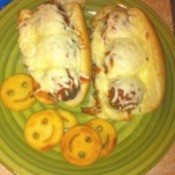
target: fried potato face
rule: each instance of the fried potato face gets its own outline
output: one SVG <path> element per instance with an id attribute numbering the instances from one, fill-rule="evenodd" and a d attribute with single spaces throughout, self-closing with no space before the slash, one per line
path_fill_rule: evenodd
<path id="1" fill-rule="evenodd" d="M 61 119 L 54 110 L 44 110 L 35 113 L 30 117 L 26 123 L 25 128 L 24 134 L 27 142 L 30 146 L 37 150 L 41 151 L 44 150 L 48 150 L 58 145 L 63 135 L 63 124 Z"/>
<path id="2" fill-rule="evenodd" d="M 78 125 L 78 121 L 75 115 L 72 113 L 68 111 L 61 109 L 59 109 L 55 112 L 59 113 L 57 114 L 60 115 L 63 120 L 64 130 L 67 130 L 77 125 Z"/>
<path id="3" fill-rule="evenodd" d="M 31 77 L 27 75 L 23 74 L 15 74 L 15 75 L 8 77 L 2 84 L 0 94 L 2 100 L 5 105 L 10 109 L 16 111 L 22 111 L 27 109 L 33 106 L 36 101 L 36 100 L 33 96 L 33 90 Z"/>
<path id="4" fill-rule="evenodd" d="M 98 135 L 94 130 L 87 126 L 77 126 L 73 128 L 72 128 L 65 133 L 61 142 L 61 150 L 66 160 L 71 163 L 78 166 L 85 166 L 91 164 L 97 160 L 101 152 L 102 147 L 101 140 Z"/>
<path id="5" fill-rule="evenodd" d="M 102 141 L 102 148 L 101 157 L 104 157 L 110 154 L 115 147 L 115 146 L 117 142 L 117 136 L 116 129 L 113 127 L 114 126 L 105 120 L 101 119 L 94 119 L 90 121 L 86 124 L 90 127 L 96 131 L 99 135 Z"/>

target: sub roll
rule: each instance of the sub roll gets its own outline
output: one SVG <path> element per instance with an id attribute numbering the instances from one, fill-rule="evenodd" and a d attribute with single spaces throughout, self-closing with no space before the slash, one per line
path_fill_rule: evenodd
<path id="1" fill-rule="evenodd" d="M 36 9 L 37 10 L 24 9 L 19 12 L 18 19 L 19 27 L 18 25 L 19 35 L 19 45 L 23 58 L 23 62 L 33 80 L 34 93 L 38 101 L 45 104 L 54 104 L 60 102 L 65 102 L 66 105 L 71 106 L 78 106 L 84 99 L 89 89 L 91 78 L 91 66 L 90 43 L 85 21 L 80 4 L 76 2 L 66 1 L 54 1 L 40 4 Z"/>
<path id="2" fill-rule="evenodd" d="M 91 112 L 99 118 L 117 120 L 129 120 L 135 115 L 141 115 L 156 110 L 160 105 L 164 97 L 166 86 L 166 74 L 165 61 L 161 45 L 155 29 L 150 21 L 143 11 L 137 8 L 127 8 L 111 6 L 104 6 L 93 18 L 91 23 L 92 25 L 92 40 L 91 45 L 92 49 L 93 75 L 94 92 L 93 109 L 89 107 L 89 112 Z M 88 112 L 88 107 L 83 110 Z"/>

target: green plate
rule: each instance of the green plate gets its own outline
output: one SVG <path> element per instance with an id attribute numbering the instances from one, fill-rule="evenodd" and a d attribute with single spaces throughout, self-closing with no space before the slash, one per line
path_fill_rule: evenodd
<path id="1" fill-rule="evenodd" d="M 31 109 L 24 112 L 13 112 L 9 110 L 0 102 L 0 159 L 3 164 L 15 174 L 24 175 L 34 174 L 37 175 L 128 175 L 144 174 L 162 158 L 173 143 L 175 139 L 175 97 L 175 92 L 174 88 L 175 80 L 175 41 L 173 36 L 166 25 L 162 21 L 153 11 L 144 4 L 138 0 L 124 0 L 118 1 L 106 0 L 88 0 L 85 9 L 85 14 L 88 26 L 90 24 L 90 20 L 97 10 L 99 10 L 103 5 L 108 3 L 113 4 L 117 4 L 121 3 L 128 6 L 135 6 L 143 9 L 148 16 L 149 16 L 158 32 L 163 48 L 165 54 L 167 71 L 167 89 L 164 101 L 160 108 L 154 112 L 143 116 L 135 116 L 131 122 L 118 122 L 114 124 L 118 132 L 118 143 L 115 150 L 109 156 L 94 163 L 93 165 L 81 168 L 72 165 L 65 161 L 60 151 L 59 147 L 47 152 L 38 152 L 29 147 L 25 142 L 23 133 L 26 120 L 33 112 L 43 109 L 50 108 L 56 108 L 59 106 L 66 108 L 63 104 L 51 107 L 42 105 L 38 103 Z M 26 72 L 25 68 L 22 65 L 22 60 L 18 46 L 17 16 L 20 9 L 25 8 L 34 8 L 44 0 L 14 0 L 0 12 L 0 83 L 7 77 L 16 73 Z M 80 113 L 80 107 L 69 109 L 77 115 L 80 123 L 84 123 L 92 117 Z M 86 105 L 88 99 L 81 105 Z"/>

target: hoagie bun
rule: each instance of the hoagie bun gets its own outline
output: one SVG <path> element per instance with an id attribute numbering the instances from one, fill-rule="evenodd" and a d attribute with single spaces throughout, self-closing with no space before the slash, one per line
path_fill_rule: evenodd
<path id="1" fill-rule="evenodd" d="M 24 9 L 20 11 L 18 16 L 19 28 L 19 46 L 23 56 L 23 61 L 28 70 L 29 74 L 33 77 L 33 83 L 36 97 L 41 103 L 48 104 L 54 104 L 63 101 L 70 106 L 77 106 L 83 101 L 89 89 L 91 78 L 91 67 L 90 44 L 89 38 L 84 18 L 81 7 L 77 2 L 65 1 L 65 2 L 57 0 L 57 1 L 50 2 L 39 5 L 35 11 Z"/>
<path id="2" fill-rule="evenodd" d="M 164 56 L 158 36 L 152 24 L 144 12 L 137 8 L 126 8 L 110 6 L 105 6 L 96 14 L 92 20 L 92 41 L 91 45 L 92 49 L 92 58 L 94 70 L 94 77 L 95 99 L 96 108 L 94 110 L 96 115 L 100 118 L 118 120 L 129 120 L 134 115 L 144 114 L 153 111 L 158 108 L 162 101 L 165 93 L 166 83 L 166 73 Z"/>

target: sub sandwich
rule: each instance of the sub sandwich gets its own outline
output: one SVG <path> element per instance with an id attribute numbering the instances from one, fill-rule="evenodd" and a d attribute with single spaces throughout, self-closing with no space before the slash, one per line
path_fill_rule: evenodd
<path id="1" fill-rule="evenodd" d="M 91 65 L 90 44 L 89 37 L 82 10 L 81 5 L 76 2 L 59 0 L 56 1 L 48 2 L 39 5 L 36 10 L 24 9 L 19 12 L 18 19 L 19 27 L 18 25 L 19 35 L 19 45 L 23 58 L 23 62 L 33 80 L 34 93 L 38 101 L 45 104 L 54 104 L 60 102 L 65 102 L 66 105 L 71 106 L 78 106 L 84 99 L 88 91 L 91 80 Z"/>
<path id="2" fill-rule="evenodd" d="M 91 107 L 83 108 L 83 111 L 95 114 L 98 118 L 117 120 L 128 120 L 133 117 L 131 116 L 143 114 L 153 111 L 158 108 L 162 101 L 165 93 L 166 83 L 166 73 L 164 56 L 158 36 L 152 24 L 143 11 L 137 8 L 126 8 L 107 5 L 102 8 L 93 18 L 91 23 L 92 25 L 92 39 L 91 46 L 92 50 L 93 74 L 94 93 L 92 103 L 95 104 Z"/>

